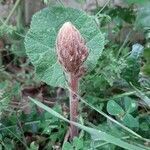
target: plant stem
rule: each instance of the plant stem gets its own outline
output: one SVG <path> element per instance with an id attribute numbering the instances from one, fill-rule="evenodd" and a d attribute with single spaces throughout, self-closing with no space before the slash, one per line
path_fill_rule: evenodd
<path id="1" fill-rule="evenodd" d="M 78 91 L 78 85 L 79 81 L 78 76 L 77 78 L 74 74 L 70 74 L 70 121 L 74 121 L 75 122 L 77 121 L 78 111 L 78 99 L 77 95 Z M 76 136 L 78 135 L 78 128 L 75 126 L 71 124 L 70 125 L 70 139 L 72 139 Z"/>

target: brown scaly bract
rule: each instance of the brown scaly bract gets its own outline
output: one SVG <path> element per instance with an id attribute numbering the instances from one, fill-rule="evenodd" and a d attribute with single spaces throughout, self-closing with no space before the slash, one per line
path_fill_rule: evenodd
<path id="1" fill-rule="evenodd" d="M 80 33 L 71 22 L 67 22 L 63 24 L 63 25 L 60 29 L 58 33 L 57 39 L 56 42 L 56 46 L 58 58 L 60 63 L 62 64 L 66 71 L 75 75 L 77 75 L 80 71 L 81 67 L 83 63 L 86 59 L 88 55 L 88 50 L 86 46 L 85 47 L 85 42 L 83 38 Z"/>

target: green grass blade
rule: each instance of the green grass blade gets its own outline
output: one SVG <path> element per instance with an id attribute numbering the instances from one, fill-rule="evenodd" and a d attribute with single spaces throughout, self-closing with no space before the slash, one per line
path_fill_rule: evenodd
<path id="1" fill-rule="evenodd" d="M 96 111 L 108 119 L 115 123 L 119 126 L 123 128 L 123 129 L 127 131 L 133 135 L 145 141 L 146 141 L 150 142 L 150 140 L 146 139 L 139 135 L 135 132 L 130 129 L 117 121 L 103 112 L 99 110 L 93 106 L 91 105 L 81 98 L 80 99 L 81 101 L 90 107 L 94 110 Z"/>
<path id="2" fill-rule="evenodd" d="M 138 89 L 132 85 L 136 92 L 136 95 L 144 101 L 148 106 L 149 108 L 150 106 L 150 98 L 149 98 L 142 92 Z"/>
<path id="3" fill-rule="evenodd" d="M 121 140 L 120 139 L 106 133 L 99 130 L 94 129 L 86 126 L 82 125 L 81 124 L 70 121 L 69 120 L 65 118 L 61 115 L 52 109 L 40 102 L 30 97 L 28 98 L 37 105 L 45 110 L 54 116 L 59 118 L 69 123 L 71 123 L 81 129 L 84 130 L 90 134 L 91 134 L 91 135 L 94 139 L 99 140 L 106 141 L 106 142 L 114 144 L 125 149 L 130 150 L 144 150 L 144 149 L 138 146 L 136 146 L 132 144 L 130 144 Z"/>

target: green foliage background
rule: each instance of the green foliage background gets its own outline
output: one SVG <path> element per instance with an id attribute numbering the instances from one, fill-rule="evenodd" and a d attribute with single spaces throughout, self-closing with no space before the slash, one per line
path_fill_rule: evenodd
<path id="1" fill-rule="evenodd" d="M 19 12 L 23 5 L 16 0 L 14 6 L 17 2 L 18 4 L 13 13 L 16 12 L 17 23 L 12 25 L 8 18 L 1 18 L 0 21 L 0 119 L 0 149 L 9 149 L 13 150 L 22 149 L 36 150 L 40 149 L 49 150 L 53 149 L 74 150 L 72 149 L 81 150 L 88 149 L 113 150 L 128 149 L 145 150 L 149 149 L 150 139 L 149 125 L 150 119 L 149 115 L 150 99 L 150 62 L 149 7 L 148 0 L 138 1 L 140 0 L 126 0 L 127 8 L 119 7 L 110 7 L 106 6 L 103 8 L 97 6 L 94 10 L 86 12 L 63 6 L 59 1 L 54 7 L 51 0 L 46 0 L 42 1 L 49 6 L 33 15 L 30 27 L 26 27 L 20 16 Z M 86 44 L 89 49 L 90 54 L 88 60 L 83 64 L 88 68 L 88 72 L 80 81 L 80 101 L 78 121 L 77 125 L 81 130 L 80 135 L 72 141 L 64 142 L 64 138 L 68 128 L 69 109 L 67 75 L 63 72 L 61 67 L 57 61 L 57 57 L 55 51 L 55 42 L 57 33 L 62 24 L 67 21 L 71 21 L 78 29 L 86 40 Z M 86 1 L 78 1 L 82 6 Z M 5 5 L 5 0 L 0 2 Z M 140 34 L 140 39 L 136 34 Z"/>

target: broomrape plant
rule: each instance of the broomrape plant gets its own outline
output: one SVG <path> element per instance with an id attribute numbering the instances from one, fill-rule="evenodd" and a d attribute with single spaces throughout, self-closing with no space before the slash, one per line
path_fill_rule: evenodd
<path id="1" fill-rule="evenodd" d="M 70 82 L 69 85 L 71 90 L 70 93 L 70 119 L 71 121 L 75 121 L 77 120 L 78 112 L 77 114 L 78 103 L 78 99 L 77 95 L 79 82 L 80 75 L 81 76 L 84 69 L 82 66 L 83 62 L 87 59 L 88 54 L 88 50 L 85 44 L 85 42 L 80 33 L 70 22 L 67 22 L 63 24 L 63 25 L 60 29 L 57 38 L 56 46 L 57 48 L 58 59 L 61 64 L 66 72 L 68 73 Z M 77 127 L 76 127 L 71 124 L 70 125 L 70 136 L 72 140 L 73 138 L 73 137 L 78 135 L 78 131 Z"/>
<path id="2" fill-rule="evenodd" d="M 70 124 L 69 133 L 70 140 L 79 135 L 79 128 L 89 133 L 94 140 L 100 140 L 120 146 L 126 149 L 133 150 L 142 150 L 144 146 L 141 145 L 138 147 L 132 144 L 125 142 L 120 139 L 99 130 L 92 128 L 87 127 L 78 123 L 77 124 L 79 98 L 78 94 L 79 90 L 79 82 L 82 76 L 86 73 L 90 72 L 96 65 L 98 60 L 101 55 L 104 48 L 104 36 L 99 29 L 93 17 L 89 16 L 85 12 L 70 8 L 60 7 L 50 7 L 42 10 L 38 12 L 34 15 L 32 19 L 31 26 L 26 36 L 25 41 L 26 52 L 32 63 L 35 67 L 36 72 L 36 76 L 39 80 L 44 82 L 49 85 L 55 87 L 61 87 L 65 89 L 69 89 L 70 95 L 70 120 L 65 118 L 50 108 L 40 102 L 30 98 L 33 102 L 53 115 L 69 123 Z M 143 137 L 139 136 L 123 126 L 124 129 L 129 131 L 132 134 L 139 138 Z M 66 83 L 66 77 L 69 84 Z M 110 119 L 107 115 L 103 115 Z"/>
<path id="3" fill-rule="evenodd" d="M 68 78 L 70 90 L 70 121 L 77 121 L 78 111 L 77 112 L 78 104 L 78 100 L 77 96 L 80 78 L 82 77 L 88 67 L 88 71 L 92 70 L 96 64 L 98 59 L 102 52 L 104 45 L 104 37 L 101 33 L 92 17 L 89 16 L 84 12 L 70 8 L 56 7 L 50 7 L 52 8 L 47 8 L 35 14 L 32 20 L 31 27 L 26 37 L 25 44 L 28 55 L 32 62 L 36 68 L 36 74 L 39 79 L 43 81 L 52 86 L 66 88 L 67 86 L 65 81 L 64 70 L 67 78 Z M 78 135 L 78 129 L 70 123 L 70 139 L 73 139 L 73 137 Z M 46 14 L 50 18 L 44 18 Z M 57 54 L 55 53 L 57 49 Z"/>

